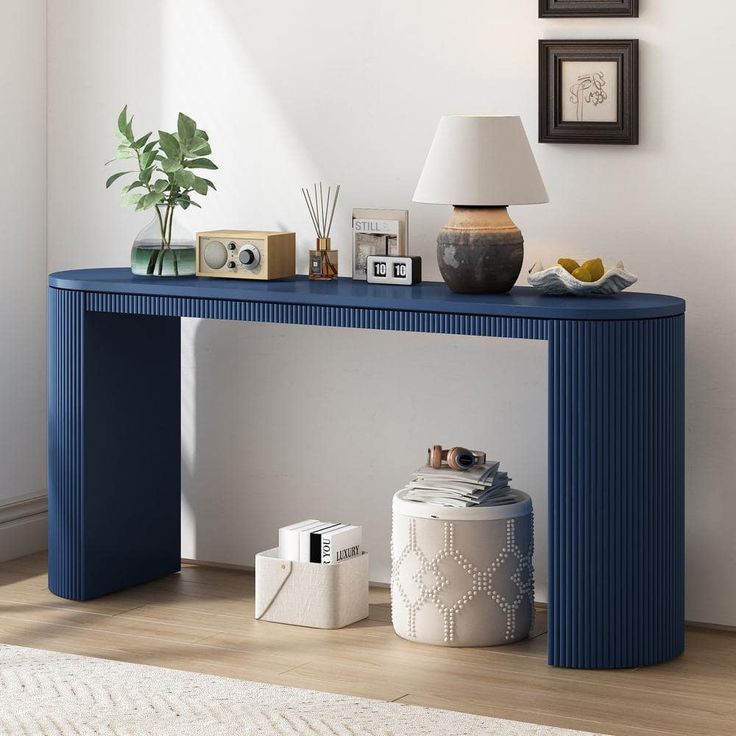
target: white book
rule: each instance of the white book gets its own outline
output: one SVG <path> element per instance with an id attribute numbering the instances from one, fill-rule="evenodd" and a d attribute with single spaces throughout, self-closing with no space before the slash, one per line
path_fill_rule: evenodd
<path id="1" fill-rule="evenodd" d="M 299 552 L 298 561 L 303 562 L 311 562 L 311 554 L 312 534 L 318 534 L 337 525 L 332 522 L 319 522 L 316 524 L 299 531 Z"/>
<path id="2" fill-rule="evenodd" d="M 332 524 L 312 530 L 310 534 L 310 543 L 309 558 L 301 561 L 307 561 L 311 563 L 320 564 L 321 560 L 321 551 L 323 536 L 325 534 L 334 532 L 348 525 L 341 523 L 332 523 Z"/>
<path id="3" fill-rule="evenodd" d="M 319 520 L 310 519 L 286 526 L 279 529 L 279 558 L 295 561 L 299 561 L 299 543 L 300 539 L 299 535 L 301 531 L 322 524 Z"/>
<path id="4" fill-rule="evenodd" d="M 361 554 L 362 536 L 362 527 L 353 525 L 341 525 L 341 528 L 324 532 L 321 536 L 320 556 L 322 564 L 335 564 L 352 558 Z"/>
<path id="5" fill-rule="evenodd" d="M 283 559 L 298 560 L 299 550 L 299 532 L 303 529 L 309 528 L 322 523 L 318 520 L 312 519 L 302 521 L 279 528 L 279 557 Z"/>
<path id="6" fill-rule="evenodd" d="M 328 527 L 317 530 L 311 534 L 310 551 L 310 563 L 322 564 L 322 556 L 323 546 L 325 543 L 329 545 L 325 540 L 326 535 L 330 535 L 344 528 L 348 527 L 348 524 L 342 523 L 336 523 Z"/>

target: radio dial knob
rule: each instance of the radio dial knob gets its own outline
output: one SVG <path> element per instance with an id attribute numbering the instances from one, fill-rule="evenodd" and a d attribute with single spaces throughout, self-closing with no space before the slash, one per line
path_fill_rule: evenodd
<path id="1" fill-rule="evenodd" d="M 229 261 L 227 265 L 228 268 L 231 269 L 235 269 L 236 267 L 236 266 L 235 262 L 231 261 Z"/>
<path id="2" fill-rule="evenodd" d="M 256 246 L 247 245 L 241 249 L 238 256 L 240 262 L 246 270 L 255 270 L 259 265 L 261 257 L 260 252 Z"/>

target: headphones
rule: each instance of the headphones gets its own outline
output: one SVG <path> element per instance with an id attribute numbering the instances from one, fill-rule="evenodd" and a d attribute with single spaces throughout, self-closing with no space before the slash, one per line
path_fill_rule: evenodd
<path id="1" fill-rule="evenodd" d="M 486 453 L 481 451 L 471 450 L 461 447 L 454 447 L 445 451 L 441 445 L 434 445 L 428 452 L 428 464 L 435 469 L 441 469 L 444 461 L 452 470 L 465 471 L 478 464 L 485 464 L 486 460 Z"/>

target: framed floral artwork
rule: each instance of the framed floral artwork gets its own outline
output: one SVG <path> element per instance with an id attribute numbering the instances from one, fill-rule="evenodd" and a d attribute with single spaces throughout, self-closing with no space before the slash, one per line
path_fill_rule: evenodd
<path id="1" fill-rule="evenodd" d="M 539 142 L 581 143 L 638 145 L 639 116 L 638 93 L 638 40 L 599 40 L 575 41 L 541 40 L 539 47 Z"/>
<path id="2" fill-rule="evenodd" d="M 639 0 L 539 0 L 539 18 L 590 17 L 639 17 Z"/>

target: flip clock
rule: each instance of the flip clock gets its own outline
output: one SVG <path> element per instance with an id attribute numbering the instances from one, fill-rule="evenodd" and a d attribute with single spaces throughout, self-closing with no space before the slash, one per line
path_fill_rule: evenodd
<path id="1" fill-rule="evenodd" d="M 384 283 L 398 285 L 411 285 L 421 282 L 421 256 L 397 256 L 373 255 L 367 257 L 366 267 L 368 283 Z"/>

